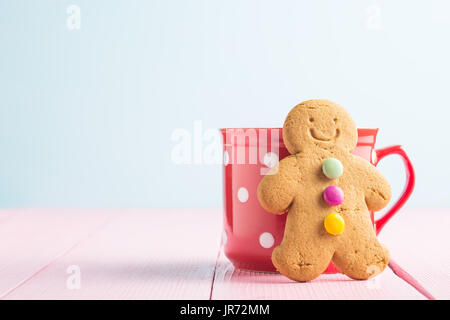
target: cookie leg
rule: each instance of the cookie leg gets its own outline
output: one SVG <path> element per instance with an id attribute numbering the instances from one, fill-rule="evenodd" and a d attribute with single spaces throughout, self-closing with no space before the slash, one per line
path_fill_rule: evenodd
<path id="1" fill-rule="evenodd" d="M 272 254 L 272 261 L 277 270 L 284 275 L 293 280 L 303 282 L 312 280 L 320 275 L 326 269 L 330 262 L 333 254 L 332 248 L 319 248 L 319 246 L 315 249 L 310 247 L 308 248 L 304 248 L 300 246 L 290 245 L 284 245 L 284 244 L 275 248 Z"/>
<path id="2" fill-rule="evenodd" d="M 359 280 L 365 280 L 374 276 L 382 272 L 386 267 L 389 262 L 389 252 L 385 246 L 380 243 L 375 237 L 371 242 L 366 241 L 356 242 L 351 246 L 346 248 L 342 247 L 337 249 L 333 257 L 333 262 L 337 268 L 351 278 Z"/>

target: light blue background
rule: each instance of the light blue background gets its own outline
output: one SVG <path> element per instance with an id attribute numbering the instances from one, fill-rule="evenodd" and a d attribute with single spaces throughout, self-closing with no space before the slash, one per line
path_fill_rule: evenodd
<path id="1" fill-rule="evenodd" d="M 233 127 L 276 127 L 281 125 L 286 114 L 296 103 L 310 98 L 328 98 L 345 106 L 352 113 L 359 127 L 381 127 L 378 146 L 401 143 L 410 155 L 417 171 L 417 187 L 409 206 L 449 206 L 450 113 L 449 108 L 450 6 L 448 1 L 276 1 L 250 0 L 68 1 L 32 1 L 2 0 L 0 7 L 0 207 L 214 207 L 222 205 L 221 165 L 176 165 L 171 161 L 172 131 L 182 128 L 192 131 L 194 122 L 200 119 L 204 128 Z M 404 179 L 400 160 L 388 160 L 381 168 L 390 179 L 398 194 Z M 81 30 L 71 30 L 66 27 L 67 7 L 72 4 L 81 7 Z M 380 10 L 380 22 L 373 27 L 374 7 Z"/>

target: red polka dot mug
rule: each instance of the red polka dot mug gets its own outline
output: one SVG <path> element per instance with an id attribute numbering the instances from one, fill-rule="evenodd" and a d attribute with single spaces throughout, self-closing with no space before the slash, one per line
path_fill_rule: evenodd
<path id="1" fill-rule="evenodd" d="M 277 215 L 266 212 L 259 204 L 256 193 L 258 184 L 263 176 L 280 160 L 289 155 L 282 139 L 282 128 L 244 128 L 240 129 L 221 129 L 223 141 L 224 189 L 224 228 L 222 241 L 226 255 L 236 268 L 257 271 L 276 272 L 271 260 L 272 249 L 280 244 L 283 236 L 286 218 L 287 214 Z M 399 145 L 374 150 L 378 129 L 358 129 L 358 141 L 357 146 L 353 153 L 365 159 L 376 166 L 381 159 L 389 155 L 398 154 L 403 160 L 406 170 L 406 184 L 403 192 L 395 204 L 380 218 L 375 221 L 373 212 L 370 213 L 377 235 L 389 220 L 405 203 L 413 191 L 415 179 L 414 171 L 411 162 L 403 149 Z M 334 273 L 339 272 L 331 262 L 324 273 Z"/>

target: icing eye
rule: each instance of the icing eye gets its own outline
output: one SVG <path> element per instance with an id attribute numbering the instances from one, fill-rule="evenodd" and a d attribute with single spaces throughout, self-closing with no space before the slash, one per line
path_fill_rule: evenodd
<path id="1" fill-rule="evenodd" d="M 309 122 L 314 122 L 314 118 L 310 117 L 309 120 Z"/>
<path id="2" fill-rule="evenodd" d="M 337 120 L 339 119 L 335 118 L 333 120 L 334 123 L 337 123 Z"/>

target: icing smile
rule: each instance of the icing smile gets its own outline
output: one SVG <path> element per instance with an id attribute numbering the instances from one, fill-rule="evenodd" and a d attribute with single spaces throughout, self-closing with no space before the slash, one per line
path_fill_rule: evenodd
<path id="1" fill-rule="evenodd" d="M 328 142 L 336 139 L 339 135 L 339 129 L 336 129 L 335 132 L 334 136 L 330 137 L 327 137 L 322 135 L 318 135 L 316 131 L 312 128 L 309 131 L 312 138 L 316 140 L 324 142 Z"/>

